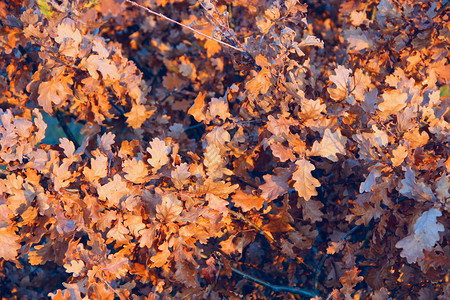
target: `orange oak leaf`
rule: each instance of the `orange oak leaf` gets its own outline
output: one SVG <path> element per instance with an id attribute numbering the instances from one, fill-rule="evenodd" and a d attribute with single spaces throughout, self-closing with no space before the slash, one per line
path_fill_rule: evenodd
<path id="1" fill-rule="evenodd" d="M 264 67 L 254 78 L 247 82 L 246 87 L 249 92 L 255 97 L 256 97 L 260 94 L 266 94 L 271 86 L 271 81 L 270 83 L 271 76 L 270 71 L 269 69 Z"/>
<path id="2" fill-rule="evenodd" d="M 99 78 L 98 72 L 100 72 L 104 79 L 118 80 L 120 79 L 120 75 L 119 71 L 117 67 L 111 60 L 104 58 L 99 55 L 91 54 L 87 59 L 83 59 L 81 65 L 85 66 L 91 76 L 95 79 Z"/>
<path id="3" fill-rule="evenodd" d="M 19 241 L 19 236 L 16 235 L 13 227 L 4 227 L 0 228 L 0 241 L 1 245 L 0 250 L 0 257 L 6 260 L 10 261 L 15 260 L 16 257 L 21 246 L 18 241 Z"/>
<path id="4" fill-rule="evenodd" d="M 347 96 L 348 90 L 350 86 L 351 83 L 350 78 L 350 74 L 352 74 L 352 70 L 351 69 L 347 69 L 343 66 L 339 65 L 335 70 L 336 75 L 331 75 L 330 77 L 330 81 L 335 84 L 336 88 L 329 88 L 327 89 L 332 99 L 338 101 L 345 99 Z"/>
<path id="5" fill-rule="evenodd" d="M 126 173 L 125 178 L 130 181 L 139 184 L 146 182 L 146 177 L 149 173 L 147 167 L 142 160 L 138 160 L 135 158 L 131 158 L 133 159 L 125 160 L 122 164 L 124 173 L 125 172 Z"/>
<path id="6" fill-rule="evenodd" d="M 379 113 L 378 114 L 382 119 L 386 119 L 389 115 L 396 114 L 401 110 L 407 105 L 406 101 L 408 97 L 407 93 L 395 89 L 393 90 L 387 91 L 382 94 L 383 102 L 378 104 Z"/>
<path id="7" fill-rule="evenodd" d="M 86 177 L 86 178 L 89 182 L 93 182 L 97 181 L 102 178 L 106 177 L 107 175 L 108 158 L 107 157 L 103 155 L 99 155 L 99 156 L 92 158 L 91 159 L 91 168 L 87 167 L 84 168 L 83 173 Z"/>
<path id="8" fill-rule="evenodd" d="M 166 145 L 165 141 L 161 140 L 158 138 L 154 138 L 150 143 L 150 147 L 147 148 L 148 153 L 152 156 L 147 160 L 150 165 L 154 168 L 154 172 L 156 172 L 163 166 L 169 162 L 169 158 L 168 156 L 171 150 L 171 147 Z"/>
<path id="9" fill-rule="evenodd" d="M 165 241 L 165 242 L 157 248 L 160 250 L 157 254 L 152 256 L 150 259 L 153 262 L 152 267 L 161 267 L 165 265 L 167 263 L 171 253 L 169 250 L 169 246 L 167 241 Z"/>
<path id="10" fill-rule="evenodd" d="M 155 111 L 151 110 L 152 111 L 147 110 L 145 106 L 137 104 L 133 104 L 132 110 L 124 114 L 127 118 L 127 122 L 132 128 L 136 129 L 141 127 L 143 123 L 155 113 Z"/>
<path id="11" fill-rule="evenodd" d="M 126 183 L 119 174 L 115 174 L 112 181 L 111 179 L 107 184 L 101 186 L 97 189 L 100 200 L 108 200 L 110 205 L 113 205 L 119 208 L 120 200 L 129 193 L 129 190 Z"/>
<path id="12" fill-rule="evenodd" d="M 271 114 L 270 116 L 269 114 L 268 119 L 269 120 L 267 129 L 273 134 L 276 136 L 288 135 L 289 133 L 289 127 L 292 126 L 299 124 L 297 123 L 299 122 L 293 119 L 287 119 L 283 116 L 279 114 L 278 119 L 274 118 Z"/>
<path id="13" fill-rule="evenodd" d="M 276 157 L 280 159 L 281 162 L 285 162 L 288 160 L 295 160 L 295 156 L 291 149 L 289 148 L 284 147 L 282 144 L 278 143 L 275 142 L 270 145 L 271 151 L 272 149 L 272 154 Z"/>
<path id="14" fill-rule="evenodd" d="M 341 134 L 340 130 L 338 129 L 333 134 L 329 128 L 327 128 L 324 132 L 321 142 L 315 141 L 311 151 L 308 151 L 307 155 L 312 156 L 321 156 L 330 160 L 334 162 L 338 161 L 337 153 L 344 155 L 346 152 L 345 143 L 346 145 L 347 138 Z"/>
<path id="15" fill-rule="evenodd" d="M 52 109 L 52 103 L 59 105 L 69 98 L 68 97 L 73 95 L 72 89 L 70 87 L 73 83 L 72 76 L 64 76 L 62 75 L 60 76 L 51 77 L 49 81 L 41 82 L 39 86 L 38 97 L 38 102 L 43 108 L 47 113 L 51 114 L 53 110 Z"/>
<path id="16" fill-rule="evenodd" d="M 178 200 L 176 196 L 172 194 L 167 194 L 169 195 L 165 195 L 162 197 L 161 204 L 156 205 L 157 218 L 163 222 L 169 223 L 175 221 L 175 220 L 181 213 L 183 209 L 182 202 Z"/>
<path id="17" fill-rule="evenodd" d="M 205 102 L 206 92 L 204 95 L 201 91 L 194 101 L 194 103 L 192 107 L 188 110 L 188 114 L 192 115 L 197 122 L 201 122 L 205 120 L 205 113 L 206 109 Z"/>
<path id="18" fill-rule="evenodd" d="M 175 167 L 175 169 L 171 171 L 171 179 L 174 184 L 176 188 L 181 189 L 185 183 L 186 184 L 188 182 L 188 178 L 192 175 L 189 171 L 189 166 L 187 163 L 183 163 Z"/>
<path id="19" fill-rule="evenodd" d="M 275 169 L 275 175 L 270 175 L 268 174 L 263 176 L 265 183 L 259 187 L 262 192 L 260 196 L 270 201 L 276 199 L 281 196 L 288 192 L 289 188 L 288 182 L 292 174 L 288 170 L 284 169 Z"/>
<path id="20" fill-rule="evenodd" d="M 244 193 L 243 191 L 239 190 L 232 196 L 232 201 L 236 206 L 241 207 L 243 212 L 246 212 L 254 208 L 257 210 L 261 209 L 263 205 L 265 200 L 263 198 L 253 195 Z"/>
<path id="21" fill-rule="evenodd" d="M 320 182 L 312 176 L 311 172 L 315 169 L 314 165 L 307 160 L 303 159 L 296 161 L 297 169 L 292 175 L 292 179 L 295 181 L 294 186 L 299 196 L 304 198 L 305 200 L 309 200 L 313 196 L 317 195 L 316 187 L 321 186 Z"/>

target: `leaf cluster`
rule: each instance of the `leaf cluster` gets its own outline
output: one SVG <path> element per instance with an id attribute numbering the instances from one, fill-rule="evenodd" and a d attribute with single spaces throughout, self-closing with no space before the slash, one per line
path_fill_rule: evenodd
<path id="1" fill-rule="evenodd" d="M 0 1 L 0 178 L 0 291 L 4 298 L 101 299 L 235 298 L 396 299 L 450 299 L 449 269 L 450 265 L 450 181 L 449 6 L 441 1 L 382 0 L 354 1 L 218 1 L 156 0 L 139 2 L 158 14 L 152 14 L 123 0 L 26 0 Z M 45 122 L 48 116 L 56 118 L 67 136 L 54 145 L 45 140 L 56 131 Z M 78 135 L 73 133 L 72 122 L 83 126 Z"/>

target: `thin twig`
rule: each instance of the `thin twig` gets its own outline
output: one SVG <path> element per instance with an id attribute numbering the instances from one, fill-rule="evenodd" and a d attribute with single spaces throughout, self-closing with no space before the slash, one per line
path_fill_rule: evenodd
<path id="1" fill-rule="evenodd" d="M 199 127 L 203 126 L 205 125 L 201 122 L 202 123 L 199 123 L 195 125 L 188 127 L 184 129 L 185 132 L 191 130 L 192 130 Z"/>
<path id="2" fill-rule="evenodd" d="M 231 267 L 231 270 L 235 273 L 240 275 L 245 279 L 250 280 L 273 290 L 276 292 L 287 292 L 295 294 L 298 294 L 306 296 L 313 298 L 317 296 L 314 292 L 299 288 L 286 286 L 274 285 L 272 284 L 250 275 Z"/>
<path id="3" fill-rule="evenodd" d="M 108 281 L 107 282 L 103 276 L 103 274 L 100 274 L 100 277 L 107 286 L 118 296 L 120 300 L 125 300 L 125 298 L 120 294 L 112 287 Z"/>
<path id="4" fill-rule="evenodd" d="M 317 296 L 314 292 L 299 288 L 286 286 L 276 285 L 267 282 L 255 277 L 241 271 L 235 268 L 230 266 L 231 270 L 235 273 L 241 276 L 245 279 L 250 280 L 273 290 L 276 292 L 287 292 L 295 294 L 298 294 L 310 297 L 312 298 Z M 200 254 L 200 257 L 204 259 L 208 259 L 208 256 L 204 254 Z M 223 266 L 223 263 L 218 260 L 216 260 L 219 265 L 219 266 Z"/>
<path id="5" fill-rule="evenodd" d="M 243 215 L 237 212 L 230 210 L 228 210 L 229 213 L 235 217 L 243 221 L 249 225 L 254 228 L 262 234 L 272 243 L 276 243 L 276 242 L 272 236 L 270 235 L 257 225 Z"/>
<path id="6" fill-rule="evenodd" d="M 219 17 L 217 20 L 204 5 L 201 1 L 198 1 L 200 5 L 204 8 L 206 12 L 209 17 L 209 21 L 213 23 L 213 25 L 221 27 L 222 31 L 226 31 L 226 32 L 230 38 L 231 36 L 232 41 L 242 49 L 243 49 L 243 47 L 241 43 L 237 39 L 234 32 L 230 31 L 230 29 L 228 25 L 228 19 L 225 24 L 221 19 L 221 15 L 217 9 L 217 8 L 214 4 L 213 6 L 213 10 L 214 8 L 215 12 Z"/>
<path id="7" fill-rule="evenodd" d="M 59 109 L 55 109 L 55 115 L 58 121 L 58 122 L 62 128 L 68 139 L 73 142 L 76 149 L 80 148 L 80 146 L 76 139 L 72 133 L 70 129 L 65 121 L 63 116 Z"/>
<path id="8" fill-rule="evenodd" d="M 263 230 L 263 229 L 253 222 L 240 213 L 230 210 L 228 210 L 229 213 L 235 217 L 238 218 L 246 223 L 250 226 L 252 227 L 262 234 L 271 244 L 280 250 L 282 248 L 278 243 L 273 237 L 272 235 Z M 308 269 L 312 271 L 314 269 L 313 268 L 304 262 L 303 258 L 296 256 L 295 260 L 298 264 L 302 265 Z"/>
<path id="9" fill-rule="evenodd" d="M 7 177 L 5 176 L 11 175 L 11 172 L 7 170 L 3 169 L 0 169 L 0 178 Z"/>
<path id="10" fill-rule="evenodd" d="M 160 17 L 166 20 L 176 24 L 195 33 L 207 38 L 215 41 L 222 45 L 226 46 L 240 52 L 245 52 L 245 50 L 236 47 L 224 42 L 214 38 L 197 30 L 196 30 L 191 27 L 176 21 L 160 13 L 154 11 L 131 0 L 124 0 L 127 2 L 133 5 L 143 9 L 152 14 Z"/>
<path id="11" fill-rule="evenodd" d="M 316 291 L 317 293 L 319 275 L 320 275 L 322 268 L 326 260 L 330 255 L 328 253 L 323 256 L 316 269 L 315 282 L 314 286 L 315 286 Z M 344 236 L 340 238 L 340 242 L 344 240 L 362 226 L 360 225 L 362 224 L 358 225 L 357 225 L 347 232 Z"/>

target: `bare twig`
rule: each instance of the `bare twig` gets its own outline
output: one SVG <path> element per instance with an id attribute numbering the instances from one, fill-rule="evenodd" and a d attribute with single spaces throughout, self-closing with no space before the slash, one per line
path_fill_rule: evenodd
<path id="1" fill-rule="evenodd" d="M 108 281 L 107 282 L 103 276 L 103 274 L 100 274 L 100 278 L 113 292 L 117 295 L 120 300 L 125 300 L 125 298 L 114 289 Z"/>
<path id="2" fill-rule="evenodd" d="M 314 292 L 304 289 L 293 287 L 288 286 L 274 285 L 270 283 L 250 275 L 235 268 L 230 266 L 231 270 L 235 273 L 241 276 L 246 280 L 250 280 L 261 285 L 269 288 L 276 292 L 285 292 L 307 296 L 312 298 L 317 296 Z M 204 259 L 208 259 L 208 256 L 204 254 L 200 254 L 200 257 Z M 218 260 L 216 260 L 220 267 L 224 264 Z"/>
<path id="3" fill-rule="evenodd" d="M 328 253 L 323 256 L 316 269 L 315 279 L 315 283 L 314 285 L 317 292 L 318 285 L 318 282 L 319 276 L 321 272 L 323 266 L 326 260 L 330 255 Z M 344 240 L 362 226 L 360 225 L 362 224 L 358 225 L 357 225 L 350 230 L 342 237 L 341 237 L 340 241 L 342 241 Z"/>
<path id="4" fill-rule="evenodd" d="M 252 227 L 265 237 L 271 244 L 280 250 L 282 248 L 278 242 L 274 239 L 272 235 L 263 230 L 263 229 L 253 222 L 240 213 L 231 210 L 227 210 L 230 214 L 246 223 L 250 226 Z M 302 257 L 296 256 L 295 259 L 296 262 L 311 271 L 313 271 L 313 268 L 306 263 L 305 262 Z"/>
<path id="5" fill-rule="evenodd" d="M 11 172 L 5 169 L 0 169 L 0 178 L 3 178 L 9 175 L 11 175 Z"/>
<path id="6" fill-rule="evenodd" d="M 254 228 L 262 234 L 272 243 L 276 243 L 276 242 L 273 237 L 257 225 L 243 215 L 237 212 L 230 210 L 228 212 L 235 217 L 243 221 L 249 225 Z"/>
<path id="7" fill-rule="evenodd" d="M 59 109 L 55 109 L 55 115 L 58 121 L 64 132 L 69 140 L 73 142 L 76 149 L 78 149 L 80 146 L 78 142 L 72 133 L 70 129 L 67 125 L 61 112 Z"/>
<path id="8" fill-rule="evenodd" d="M 274 285 L 272 284 L 250 275 L 231 267 L 231 270 L 235 273 L 240 275 L 245 279 L 250 280 L 264 286 L 269 288 L 276 292 L 285 292 L 307 296 L 313 298 L 317 296 L 314 292 L 299 288 L 287 286 Z"/>
<path id="9" fill-rule="evenodd" d="M 220 18 L 215 18 L 215 17 L 210 11 L 204 4 L 202 1 L 198 1 L 200 5 L 204 8 L 207 14 L 209 21 L 215 25 L 216 27 L 220 27 L 223 33 L 224 32 L 227 34 L 229 38 L 228 39 L 236 45 L 237 45 L 242 49 L 244 49 L 242 45 L 236 37 L 234 31 L 230 30 L 230 28 L 228 22 L 228 17 L 225 23 L 220 17 L 221 15 L 217 9 L 216 5 L 212 5 L 214 12 Z"/>
<path id="10" fill-rule="evenodd" d="M 154 11 L 131 0 L 124 0 L 127 2 L 133 5 L 143 9 L 152 14 L 160 17 L 166 20 L 176 24 L 195 33 L 207 38 L 215 41 L 222 45 L 233 49 L 240 52 L 245 52 L 245 50 L 239 48 L 214 38 L 195 29 L 191 27 L 176 21 L 160 13 Z"/>

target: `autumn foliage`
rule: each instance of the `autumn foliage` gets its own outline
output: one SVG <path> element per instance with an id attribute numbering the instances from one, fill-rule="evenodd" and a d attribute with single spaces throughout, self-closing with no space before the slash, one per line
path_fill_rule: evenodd
<path id="1" fill-rule="evenodd" d="M 183 27 L 124 0 L 1 0 L 0 5 L 0 91 L 0 295 L 5 299 L 250 299 L 450 299 L 450 157 L 450 63 L 449 1 L 375 0 L 310 1 L 222 0 L 141 0 L 139 4 L 187 26 Z M 60 127 L 66 133 L 53 143 L 50 139 Z M 205 33 L 210 39 L 185 27 Z"/>

